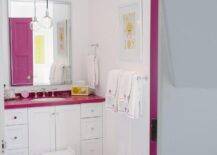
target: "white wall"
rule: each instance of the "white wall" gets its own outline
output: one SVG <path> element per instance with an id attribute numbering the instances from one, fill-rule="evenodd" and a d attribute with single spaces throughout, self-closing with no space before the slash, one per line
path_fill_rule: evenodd
<path id="1" fill-rule="evenodd" d="M 216 88 L 217 86 L 217 73 L 213 67 L 216 66 L 217 48 L 217 33 L 216 29 L 217 25 L 217 20 L 215 20 L 215 16 L 217 13 L 217 1 L 213 0 L 172 0 L 163 0 L 164 2 L 166 21 L 166 25 L 169 31 L 167 32 L 169 41 L 172 59 L 174 70 L 175 85 L 179 87 Z"/>
<path id="2" fill-rule="evenodd" d="M 10 80 L 7 79 L 10 79 L 10 63 L 9 59 L 10 61 L 9 54 L 9 37 L 8 32 L 9 34 L 8 21 L 8 12 L 7 1 L 5 0 L 3 0 L 2 7 L 2 28 L 3 30 L 2 35 L 4 38 L 2 42 L 2 51 L 3 63 L 5 67 L 4 68 L 4 75 L 3 73 L 4 84 L 9 85 L 9 83 Z"/>
<path id="3" fill-rule="evenodd" d="M 90 44 L 89 41 L 89 11 L 88 13 L 89 7 L 89 0 L 72 0 L 72 11 L 73 9 L 72 16 L 72 63 L 72 75 L 73 81 L 80 80 L 87 80 L 86 77 L 87 77 L 86 70 L 86 56 L 89 49 Z"/>
<path id="4" fill-rule="evenodd" d="M 149 68 L 150 59 L 150 0 L 144 0 L 144 40 L 144 46 L 142 60 L 141 62 L 128 62 L 119 60 L 120 44 L 120 37 L 119 6 L 128 2 L 130 0 L 125 1 L 113 0 L 91 0 L 89 13 L 90 33 L 90 43 L 99 43 L 99 48 L 97 52 L 100 62 L 100 86 L 98 90 L 98 94 L 104 95 L 105 92 L 108 73 L 111 69 L 121 68 L 123 69 L 136 71 L 150 78 Z M 144 106 L 144 115 L 141 119 L 137 120 L 131 120 L 125 116 L 111 112 L 106 111 L 105 116 L 104 147 L 104 151 L 105 155 L 148 155 L 149 149 L 149 105 L 149 87 L 147 87 L 147 97 L 146 103 Z M 121 149 L 132 149 L 131 152 L 123 153 Z"/>
<path id="5" fill-rule="evenodd" d="M 201 85 L 195 85 L 195 87 L 189 88 L 184 88 L 176 87 L 172 85 L 173 81 L 173 73 L 172 69 L 175 69 L 172 63 L 181 63 L 174 60 L 171 64 L 171 52 L 173 55 L 175 51 L 169 51 L 171 46 L 171 42 L 168 42 L 168 30 L 171 34 L 171 31 L 169 27 L 165 27 L 164 22 L 163 16 L 162 16 L 164 12 L 161 12 L 160 17 L 161 17 L 160 34 L 160 54 L 160 95 L 159 110 L 159 155 L 216 155 L 217 153 L 216 141 L 217 137 L 216 130 L 217 132 L 217 88 L 202 88 Z M 211 60 L 200 55 L 196 55 L 197 59 L 203 59 L 202 65 L 207 63 Z M 191 55 L 183 53 L 179 53 L 183 57 L 189 56 L 188 60 L 189 59 L 194 60 L 196 57 Z M 195 69 L 199 66 L 193 66 L 195 65 L 190 63 L 187 65 L 190 65 L 188 69 L 192 67 Z M 180 16 L 176 15 L 176 10 L 174 10 L 173 15 L 179 20 Z M 185 62 L 186 61 L 182 61 L 183 66 L 181 69 L 186 70 Z M 198 48 L 203 48 L 203 44 L 197 44 Z M 207 83 L 205 79 L 203 79 L 203 85 Z M 182 14 L 183 16 L 180 18 L 185 18 L 186 15 Z M 173 37 L 177 33 L 173 31 Z M 193 8 L 191 13 L 194 14 L 194 10 Z M 182 13 L 186 12 L 183 8 Z M 212 29 L 208 31 L 217 31 Z M 186 74 L 188 77 L 192 74 Z M 186 45 L 186 50 L 189 47 Z M 192 51 L 196 53 L 198 51 Z M 189 78 L 193 80 L 193 77 Z M 215 16 L 213 13 L 213 18 Z M 215 61 L 215 66 L 217 66 Z M 177 2 L 180 3 L 181 1 Z M 198 18 L 197 16 L 194 17 Z"/>
<path id="6" fill-rule="evenodd" d="M 1 71 L 0 80 L 0 141 L 2 141 L 4 136 L 4 99 L 3 84 L 3 75 L 1 74 L 5 73 L 3 71 L 3 67 L 5 66 L 1 65 L 0 66 L 0 73 Z M 4 38 L 3 37 L 2 19 L 1 21 L 2 17 L 3 19 L 2 3 L 2 1 L 0 1 L 0 56 L 1 54 L 0 58 L 0 62 L 3 62 L 3 51 L 2 46 L 3 48 L 2 43 L 4 42 L 2 42 Z M 0 154 L 2 154 L 2 149 L 0 146 Z"/>

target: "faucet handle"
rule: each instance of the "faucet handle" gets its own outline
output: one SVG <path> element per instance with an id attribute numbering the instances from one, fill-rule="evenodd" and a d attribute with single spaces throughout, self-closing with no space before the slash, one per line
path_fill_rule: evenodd
<path id="1" fill-rule="evenodd" d="M 43 97 L 46 97 L 46 90 L 47 89 L 43 88 L 41 90 L 43 94 Z"/>
<path id="2" fill-rule="evenodd" d="M 36 90 L 34 90 L 34 94 L 35 96 L 33 97 L 38 98 L 38 93 L 37 95 L 38 91 Z"/>
<path id="3" fill-rule="evenodd" d="M 57 89 L 58 88 L 53 88 L 52 91 L 52 97 L 55 97 L 55 92 Z"/>

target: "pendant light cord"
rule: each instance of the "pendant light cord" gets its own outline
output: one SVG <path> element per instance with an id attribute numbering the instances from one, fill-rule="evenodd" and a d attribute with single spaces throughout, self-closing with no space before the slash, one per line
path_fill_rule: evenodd
<path id="1" fill-rule="evenodd" d="M 46 7 L 48 11 L 48 0 L 46 2 Z"/>
<path id="2" fill-rule="evenodd" d="M 34 18 L 36 18 L 36 0 L 34 0 Z"/>

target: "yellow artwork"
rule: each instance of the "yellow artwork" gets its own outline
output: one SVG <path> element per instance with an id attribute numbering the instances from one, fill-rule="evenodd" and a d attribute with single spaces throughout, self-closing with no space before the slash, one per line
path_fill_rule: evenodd
<path id="1" fill-rule="evenodd" d="M 34 41 L 35 39 L 34 43 L 35 41 L 35 50 L 34 55 L 36 65 L 37 64 L 44 64 L 45 62 L 45 50 L 44 52 L 45 48 L 44 41 L 44 36 L 42 35 L 37 35 L 36 37 L 35 35 Z"/>
<path id="2" fill-rule="evenodd" d="M 124 34 L 124 39 L 125 37 L 124 44 L 124 48 L 127 50 L 131 50 L 136 48 L 136 13 L 134 12 L 128 12 L 130 13 L 123 14 Z"/>
<path id="3" fill-rule="evenodd" d="M 143 34 L 142 27 L 142 13 L 141 0 L 136 1 L 138 2 L 127 3 L 119 6 L 120 16 L 119 15 L 120 22 L 120 59 L 126 61 L 140 61 L 142 48 L 142 32 Z"/>
<path id="4" fill-rule="evenodd" d="M 61 21 L 63 22 L 58 22 L 57 25 L 57 35 L 58 51 L 59 53 L 63 53 L 66 52 L 66 42 L 67 38 L 65 37 L 67 37 L 66 33 L 67 25 L 67 21 Z"/>

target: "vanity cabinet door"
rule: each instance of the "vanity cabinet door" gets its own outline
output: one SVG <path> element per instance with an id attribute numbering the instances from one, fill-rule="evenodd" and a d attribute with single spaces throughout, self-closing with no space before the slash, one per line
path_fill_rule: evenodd
<path id="1" fill-rule="evenodd" d="M 4 129 L 6 129 L 5 132 L 6 148 L 9 150 L 14 149 L 18 149 L 27 148 L 28 146 L 28 129 L 26 125 L 19 125 L 17 126 L 9 126 Z"/>
<path id="2" fill-rule="evenodd" d="M 92 140 L 82 141 L 81 144 L 81 155 L 102 155 L 103 153 L 102 147 L 103 149 L 102 143 L 102 139 L 94 139 Z"/>
<path id="3" fill-rule="evenodd" d="M 29 155 L 40 155 L 43 153 L 53 151 L 55 150 L 55 107 L 45 107 L 41 108 L 30 108 L 28 112 L 29 114 Z"/>
<path id="4" fill-rule="evenodd" d="M 16 150 L 10 150 L 6 151 L 5 155 L 28 155 L 28 149 L 20 149 Z"/>
<path id="5" fill-rule="evenodd" d="M 59 150 L 66 149 L 69 147 L 75 151 L 77 155 L 81 154 L 80 153 L 80 105 L 71 105 L 69 106 L 60 106 L 56 107 L 56 149 Z"/>
<path id="6" fill-rule="evenodd" d="M 102 127 L 103 127 L 102 123 L 103 121 L 101 117 L 97 118 L 92 118 L 86 119 L 82 119 L 81 124 L 81 139 L 84 140 L 88 140 L 93 139 L 102 138 L 103 134 L 103 132 Z"/>

